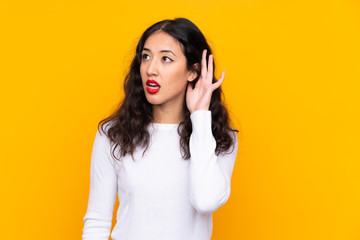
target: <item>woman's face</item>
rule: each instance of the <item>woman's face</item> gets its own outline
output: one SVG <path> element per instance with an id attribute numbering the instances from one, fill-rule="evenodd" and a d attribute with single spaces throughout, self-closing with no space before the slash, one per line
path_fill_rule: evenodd
<path id="1" fill-rule="evenodd" d="M 185 91 L 188 81 L 192 81 L 196 77 L 195 72 L 189 71 L 187 69 L 187 63 L 185 55 L 183 53 L 179 42 L 167 33 L 160 31 L 156 31 L 146 39 L 142 53 L 142 58 L 140 68 L 140 72 L 143 86 L 147 100 L 151 104 L 165 107 L 175 107 L 182 106 L 183 102 L 185 99 Z"/>

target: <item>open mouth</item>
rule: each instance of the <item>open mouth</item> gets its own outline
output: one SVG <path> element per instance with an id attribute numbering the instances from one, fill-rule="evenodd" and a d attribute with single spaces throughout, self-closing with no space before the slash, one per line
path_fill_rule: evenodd
<path id="1" fill-rule="evenodd" d="M 147 80 L 146 84 L 146 88 L 149 93 L 152 94 L 157 93 L 160 89 L 161 86 L 154 80 L 148 79 L 150 80 Z"/>

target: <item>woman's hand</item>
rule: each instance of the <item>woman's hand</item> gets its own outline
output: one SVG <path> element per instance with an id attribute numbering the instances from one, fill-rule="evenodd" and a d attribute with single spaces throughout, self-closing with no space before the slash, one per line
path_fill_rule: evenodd
<path id="1" fill-rule="evenodd" d="M 186 95 L 186 99 L 187 107 L 191 113 L 192 113 L 198 110 L 209 110 L 209 107 L 213 91 L 219 87 L 223 81 L 225 75 L 225 71 L 222 72 L 220 79 L 216 82 L 212 84 L 213 76 L 213 57 L 211 54 L 209 57 L 208 67 L 206 61 L 206 55 L 207 51 L 205 48 L 202 55 L 202 60 L 201 64 L 202 66 L 201 71 L 201 75 L 195 86 L 193 90 L 192 86 L 188 86 Z"/>

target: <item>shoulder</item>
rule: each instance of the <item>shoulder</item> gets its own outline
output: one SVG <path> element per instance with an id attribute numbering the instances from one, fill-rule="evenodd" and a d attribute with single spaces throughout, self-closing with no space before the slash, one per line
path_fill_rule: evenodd
<path id="1" fill-rule="evenodd" d="M 114 163 L 115 159 L 120 159 L 120 152 L 114 150 L 118 147 L 117 143 L 111 140 L 112 138 L 109 137 L 109 132 L 108 134 L 109 129 L 111 129 L 112 125 L 113 127 L 112 122 L 107 122 L 100 126 L 98 127 L 96 131 L 93 147 L 95 149 L 97 149 L 97 151 L 101 151 L 104 156 L 106 155 L 108 159 L 112 159 Z"/>
<path id="2" fill-rule="evenodd" d="M 98 127 L 96 131 L 95 138 L 95 142 L 100 142 L 98 143 L 105 144 L 106 146 L 110 146 L 110 144 L 109 129 L 113 126 L 113 122 L 111 121 L 104 123 L 99 126 Z"/>
<path id="3" fill-rule="evenodd" d="M 238 131 L 231 127 L 230 128 L 231 130 L 229 132 L 230 136 L 232 137 L 233 141 L 234 144 L 238 144 L 238 138 L 237 134 L 238 136 Z"/>

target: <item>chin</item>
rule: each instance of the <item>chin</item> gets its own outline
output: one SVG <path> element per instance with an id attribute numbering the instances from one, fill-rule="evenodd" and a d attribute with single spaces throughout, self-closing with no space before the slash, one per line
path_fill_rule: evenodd
<path id="1" fill-rule="evenodd" d="M 159 100 L 156 96 L 155 96 L 148 93 L 145 93 L 145 96 L 148 102 L 153 105 L 157 105 L 161 104 L 160 98 Z"/>

